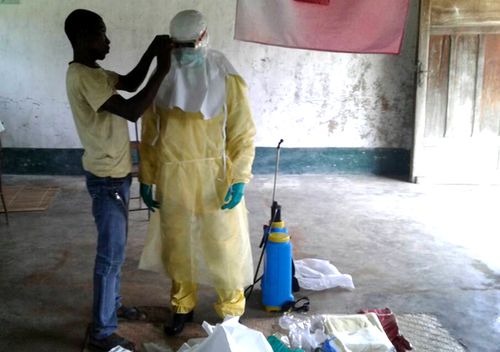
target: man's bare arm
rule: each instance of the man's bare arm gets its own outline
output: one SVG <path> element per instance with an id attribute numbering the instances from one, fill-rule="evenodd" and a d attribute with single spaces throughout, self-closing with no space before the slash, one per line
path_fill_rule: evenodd
<path id="1" fill-rule="evenodd" d="M 136 122 L 144 112 L 152 103 L 163 80 L 170 68 L 170 59 L 171 43 L 168 36 L 162 36 L 158 44 L 157 66 L 156 70 L 152 75 L 145 87 L 133 97 L 126 99 L 117 94 L 111 97 L 101 106 L 100 110 L 105 110 L 122 117 L 132 122 Z M 116 89 L 120 89 L 118 85 Z"/>

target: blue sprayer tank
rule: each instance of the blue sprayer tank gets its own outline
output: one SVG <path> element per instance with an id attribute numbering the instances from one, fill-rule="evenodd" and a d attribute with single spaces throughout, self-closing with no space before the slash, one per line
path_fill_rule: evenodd
<path id="1" fill-rule="evenodd" d="M 281 311 L 284 304 L 291 301 L 295 301 L 292 292 L 292 245 L 290 241 L 290 237 L 284 223 L 281 219 L 280 209 L 277 208 L 278 216 L 273 216 L 274 220 L 270 226 L 264 226 L 264 231 L 267 231 L 267 244 L 265 249 L 264 268 L 261 286 L 262 286 L 262 303 L 267 311 Z"/>

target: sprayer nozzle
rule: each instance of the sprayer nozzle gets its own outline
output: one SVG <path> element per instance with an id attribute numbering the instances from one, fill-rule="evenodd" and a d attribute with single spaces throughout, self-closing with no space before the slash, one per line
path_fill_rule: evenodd
<path id="1" fill-rule="evenodd" d="M 271 223 L 274 222 L 280 222 L 281 220 L 281 206 L 277 203 L 279 202 L 274 201 L 271 208 Z"/>

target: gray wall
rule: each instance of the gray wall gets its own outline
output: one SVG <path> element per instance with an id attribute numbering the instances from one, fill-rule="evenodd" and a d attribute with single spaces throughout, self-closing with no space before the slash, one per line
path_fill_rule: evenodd
<path id="1" fill-rule="evenodd" d="M 72 57 L 71 49 L 63 30 L 64 19 L 74 8 L 86 8 L 96 11 L 104 18 L 111 41 L 111 52 L 102 63 L 103 67 L 122 73 L 128 72 L 138 60 L 155 34 L 168 32 L 169 20 L 180 10 L 194 8 L 203 12 L 208 18 L 211 47 L 223 51 L 248 83 L 252 107 L 258 130 L 257 146 L 275 146 L 280 137 L 286 140 L 285 147 L 330 147 L 399 148 L 410 149 L 412 140 L 414 99 L 414 68 L 417 34 L 418 1 L 412 0 L 402 52 L 399 56 L 331 53 L 282 48 L 242 42 L 233 40 L 236 0 L 177 0 L 173 1 L 159 0 L 138 1 L 124 0 L 21 0 L 20 4 L 0 5 L 0 118 L 7 129 L 2 135 L 3 147 L 20 148 L 80 148 L 80 144 L 74 127 L 65 92 L 65 70 Z"/>

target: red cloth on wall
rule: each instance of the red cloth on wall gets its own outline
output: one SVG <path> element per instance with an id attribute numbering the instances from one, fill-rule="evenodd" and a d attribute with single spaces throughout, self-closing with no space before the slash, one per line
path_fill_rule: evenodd
<path id="1" fill-rule="evenodd" d="M 238 0 L 237 7 L 235 30 L 235 39 L 259 43 L 295 48 L 341 52 L 398 54 L 400 50 L 409 6 L 409 0 L 330 0 L 328 5 L 310 3 L 292 0 Z"/>

